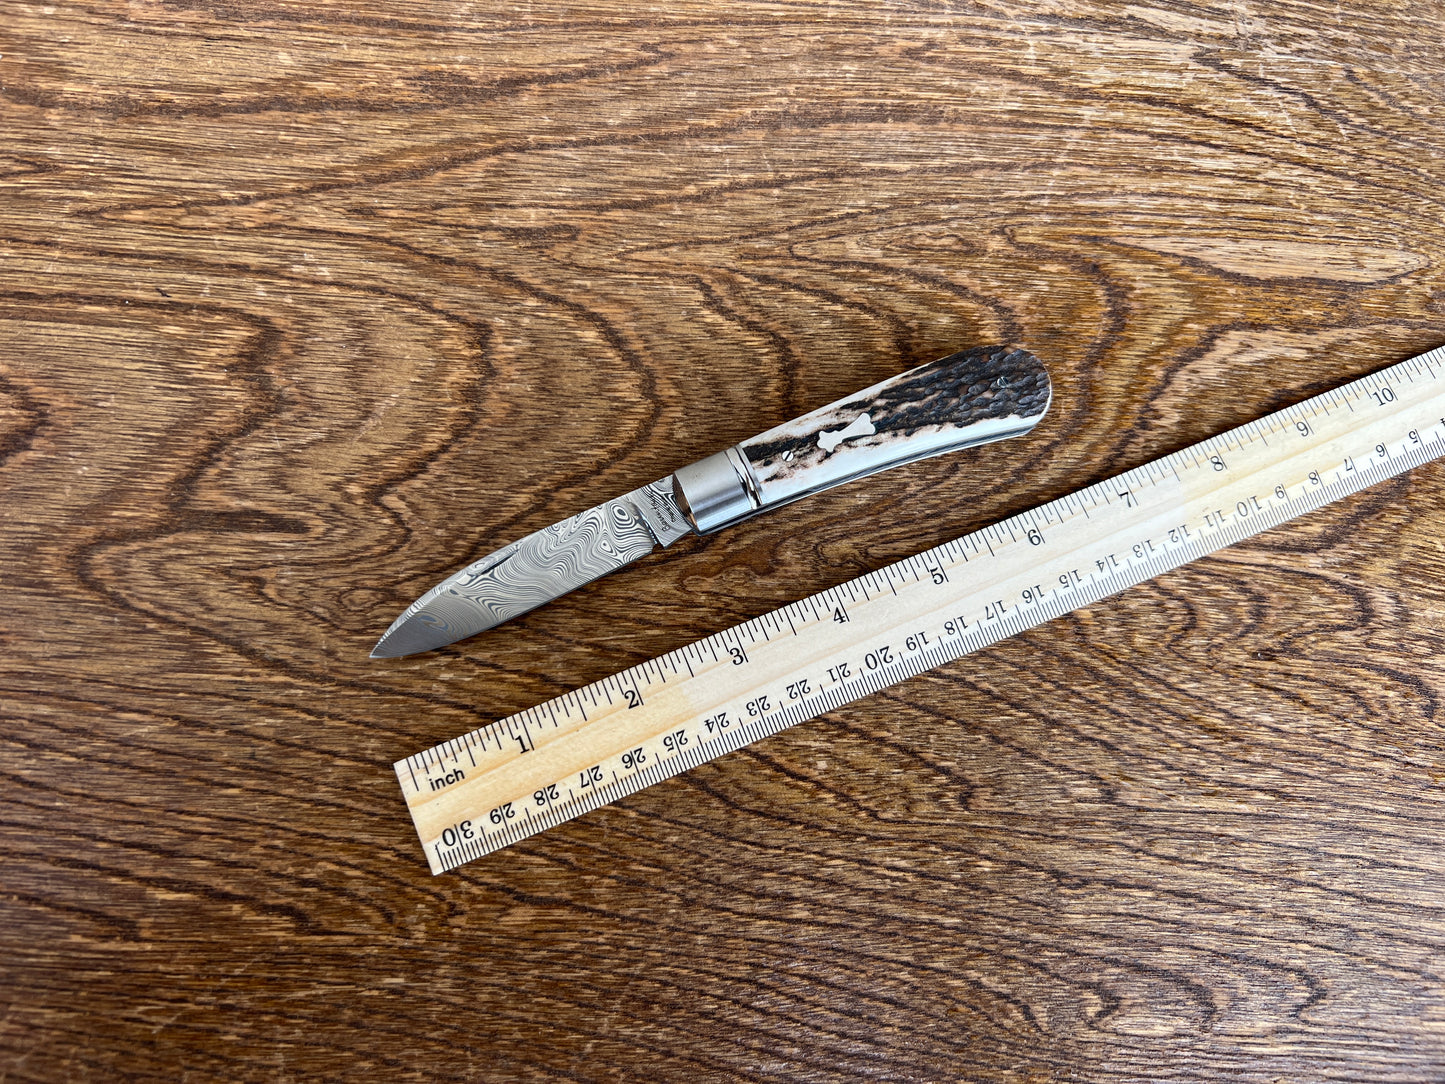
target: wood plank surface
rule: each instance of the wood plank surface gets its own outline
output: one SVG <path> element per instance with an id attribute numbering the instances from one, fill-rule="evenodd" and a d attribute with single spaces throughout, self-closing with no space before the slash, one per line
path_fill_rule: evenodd
<path id="1" fill-rule="evenodd" d="M 386 1080 L 1429 1081 L 1445 1079 L 1445 467 L 1438 463 L 440 877 L 430 877 L 390 768 L 402 756 L 1445 342 L 1445 3 L 1139 0 L 580 3 L 0 0 L 0 1081 Z M 411 599 L 469 558 L 864 386 L 957 349 L 1005 341 L 1027 346 L 1051 366 L 1055 407 L 1032 437 L 910 466 L 674 548 L 483 636 L 426 656 L 371 662 L 373 641 Z"/>

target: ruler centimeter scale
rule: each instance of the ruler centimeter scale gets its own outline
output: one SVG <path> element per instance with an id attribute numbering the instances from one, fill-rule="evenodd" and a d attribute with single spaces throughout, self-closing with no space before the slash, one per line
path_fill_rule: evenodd
<path id="1" fill-rule="evenodd" d="M 1445 347 L 1441 347 L 1109 479 L 799 601 L 399 761 L 394 766 L 433 874 L 443 872 L 770 735 L 1112 594 L 1408 470 L 1445 455 Z"/>

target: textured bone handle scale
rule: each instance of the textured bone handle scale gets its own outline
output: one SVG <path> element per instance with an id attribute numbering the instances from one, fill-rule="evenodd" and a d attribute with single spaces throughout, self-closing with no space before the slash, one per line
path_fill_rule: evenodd
<path id="1" fill-rule="evenodd" d="M 775 505 L 901 464 L 1030 431 L 1047 410 L 1051 395 L 1050 379 L 1042 363 L 1026 350 L 997 346 L 963 351 L 911 370 L 760 434 L 738 446 L 754 471 L 762 506 Z"/>

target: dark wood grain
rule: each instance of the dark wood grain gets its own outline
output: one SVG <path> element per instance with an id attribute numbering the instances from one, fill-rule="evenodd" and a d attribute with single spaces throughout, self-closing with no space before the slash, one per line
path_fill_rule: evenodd
<path id="1" fill-rule="evenodd" d="M 1431 1081 L 1445 1078 L 1445 634 L 1445 467 L 1428 467 L 437 879 L 429 876 L 390 770 L 393 759 L 1445 341 L 1445 5 L 1414 2 L 877 2 L 476 4 L 5 1 L 0 8 L 0 840 L 0 1080 L 394 1080 Z M 468 558 L 918 363 L 998 341 L 1022 344 L 1050 362 L 1055 406 L 1033 436 L 903 468 L 676 548 L 452 650 L 378 664 L 366 652 L 402 606 Z"/>

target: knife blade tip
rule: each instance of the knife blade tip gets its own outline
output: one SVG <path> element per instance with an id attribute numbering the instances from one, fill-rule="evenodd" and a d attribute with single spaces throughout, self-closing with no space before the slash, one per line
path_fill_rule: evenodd
<path id="1" fill-rule="evenodd" d="M 415 619 L 414 614 L 393 624 L 378 641 L 369 654 L 371 659 L 397 658 L 421 653 L 439 648 L 454 642 L 459 638 L 453 631 L 447 630 L 440 631 L 434 626 Z"/>

